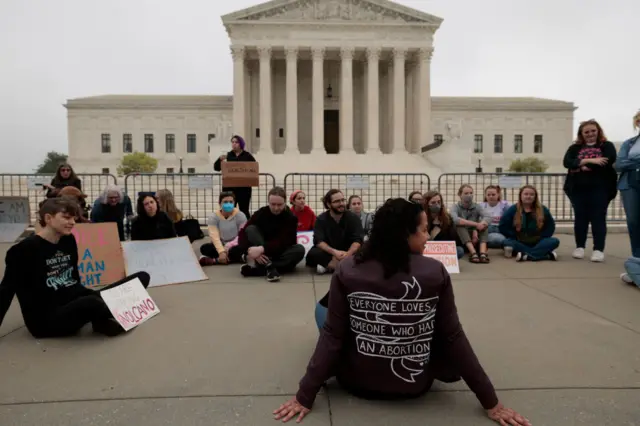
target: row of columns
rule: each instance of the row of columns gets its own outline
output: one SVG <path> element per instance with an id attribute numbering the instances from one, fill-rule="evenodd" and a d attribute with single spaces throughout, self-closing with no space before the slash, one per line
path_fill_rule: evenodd
<path id="1" fill-rule="evenodd" d="M 401 149 L 405 144 L 405 120 L 406 114 L 405 83 L 405 66 L 409 50 L 401 48 L 393 48 L 391 62 L 393 78 L 390 88 L 390 95 L 391 134 L 393 151 Z M 340 48 L 341 65 L 340 104 L 340 152 L 353 149 L 354 132 L 353 125 L 353 60 L 356 48 L 350 47 Z M 378 47 L 366 48 L 367 76 L 366 152 L 379 151 L 379 63 L 382 49 Z M 312 69 L 312 154 L 324 153 L 324 81 L 323 70 L 326 48 L 322 47 L 311 47 Z M 257 47 L 259 59 L 259 70 L 260 128 L 261 150 L 272 152 L 272 90 L 271 71 L 272 47 Z M 430 78 L 430 65 L 433 49 L 422 48 L 417 50 L 418 79 L 417 126 L 417 139 L 420 145 L 429 144 L 431 107 Z M 285 50 L 286 66 L 286 140 L 298 142 L 298 121 L 297 64 L 300 48 L 288 46 Z M 233 120 L 235 132 L 244 132 L 247 128 L 246 124 L 245 68 L 246 48 L 242 46 L 231 46 L 234 69 Z M 297 149 L 297 144 L 286 143 L 285 154 Z"/>

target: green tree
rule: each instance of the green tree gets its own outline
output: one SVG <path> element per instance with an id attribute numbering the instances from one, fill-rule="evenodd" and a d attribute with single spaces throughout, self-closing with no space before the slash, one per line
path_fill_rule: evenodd
<path id="1" fill-rule="evenodd" d="M 123 156 L 120 164 L 117 169 L 117 173 L 122 176 L 131 173 L 153 173 L 156 171 L 158 164 L 158 160 L 144 153 L 138 152 L 133 153 Z"/>
<path id="2" fill-rule="evenodd" d="M 69 155 L 53 151 L 47 153 L 45 158 L 41 164 L 36 168 L 35 172 L 39 174 L 55 174 L 60 164 L 66 163 Z"/>
<path id="3" fill-rule="evenodd" d="M 509 172 L 532 173 L 544 173 L 549 167 L 547 163 L 540 159 L 536 157 L 526 157 L 528 158 L 519 159 L 512 161 L 509 168 Z"/>

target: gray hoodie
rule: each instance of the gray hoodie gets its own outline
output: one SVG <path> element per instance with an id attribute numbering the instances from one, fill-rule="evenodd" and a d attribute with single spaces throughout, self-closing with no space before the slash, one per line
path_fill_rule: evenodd
<path id="1" fill-rule="evenodd" d="M 459 225 L 461 219 L 467 220 L 475 222 L 479 222 L 484 221 L 487 225 L 491 225 L 492 218 L 490 214 L 484 210 L 480 204 L 475 203 L 471 203 L 468 207 L 463 205 L 462 202 L 458 202 L 451 207 L 450 212 L 452 218 L 455 225 Z"/>

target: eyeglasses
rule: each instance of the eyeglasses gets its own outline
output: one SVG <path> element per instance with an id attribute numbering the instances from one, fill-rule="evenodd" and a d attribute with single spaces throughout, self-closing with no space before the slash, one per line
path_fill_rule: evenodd
<path id="1" fill-rule="evenodd" d="M 344 199 L 345 198 L 331 201 L 331 204 L 339 204 L 344 203 L 347 201 Z"/>

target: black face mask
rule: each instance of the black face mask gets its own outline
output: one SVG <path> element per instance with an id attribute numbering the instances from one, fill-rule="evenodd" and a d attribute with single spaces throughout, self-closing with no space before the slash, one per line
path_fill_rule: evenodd
<path id="1" fill-rule="evenodd" d="M 429 205 L 428 207 L 430 212 L 433 213 L 438 213 L 440 212 L 442 208 L 440 204 L 436 204 L 434 205 Z"/>

